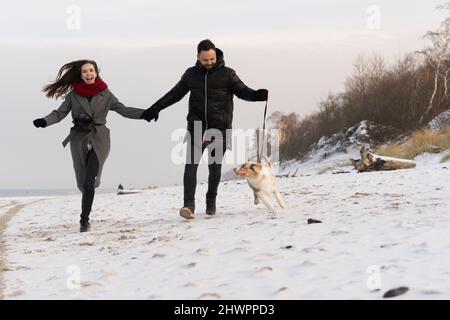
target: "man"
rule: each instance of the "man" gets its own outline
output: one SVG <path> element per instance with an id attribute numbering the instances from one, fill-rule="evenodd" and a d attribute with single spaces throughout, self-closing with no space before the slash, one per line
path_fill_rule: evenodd
<path id="1" fill-rule="evenodd" d="M 195 202 L 196 179 L 198 164 L 205 148 L 210 148 L 214 141 L 220 143 L 220 147 L 210 151 L 209 156 L 214 158 L 213 161 L 209 160 L 208 190 L 206 196 L 206 214 L 213 216 L 216 212 L 216 201 L 217 191 L 221 176 L 221 167 L 224 153 L 229 146 L 227 137 L 214 136 L 210 138 L 205 138 L 212 129 L 216 129 L 223 134 L 232 127 L 233 109 L 233 95 L 247 101 L 266 101 L 268 97 L 268 90 L 264 89 L 254 90 L 246 86 L 239 78 L 234 70 L 225 66 L 223 58 L 223 52 L 214 45 L 209 39 L 199 42 L 197 49 L 197 62 L 194 66 L 186 70 L 181 79 L 173 88 L 153 105 L 145 111 L 142 117 L 149 121 L 158 119 L 159 112 L 179 101 L 190 91 L 189 110 L 187 117 L 188 140 L 187 156 L 183 178 L 184 190 L 184 204 L 180 211 L 180 215 L 188 220 L 194 218 Z M 201 127 L 200 140 L 194 130 Z"/>

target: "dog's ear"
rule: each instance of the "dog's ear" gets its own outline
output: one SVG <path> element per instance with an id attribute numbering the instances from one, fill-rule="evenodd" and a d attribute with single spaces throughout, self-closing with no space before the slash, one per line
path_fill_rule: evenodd
<path id="1" fill-rule="evenodd" d="M 251 170 L 256 173 L 257 173 L 256 169 L 254 169 L 258 167 L 258 164 L 256 163 L 252 163 L 252 165 L 251 163 L 249 167 L 250 169 Z"/>

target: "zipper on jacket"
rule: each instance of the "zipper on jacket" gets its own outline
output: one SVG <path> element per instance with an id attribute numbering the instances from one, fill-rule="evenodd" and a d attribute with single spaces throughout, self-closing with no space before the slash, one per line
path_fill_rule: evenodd
<path id="1" fill-rule="evenodd" d="M 206 124 L 205 133 L 208 128 L 207 109 L 207 100 L 208 96 L 207 91 L 207 82 L 208 70 L 205 75 L 205 120 Z"/>

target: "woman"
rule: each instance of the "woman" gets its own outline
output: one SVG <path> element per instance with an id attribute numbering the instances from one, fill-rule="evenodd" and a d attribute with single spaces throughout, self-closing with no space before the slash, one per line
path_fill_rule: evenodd
<path id="1" fill-rule="evenodd" d="M 89 218 L 96 188 L 100 185 L 100 180 L 104 163 L 110 151 L 110 135 L 109 130 L 105 125 L 109 109 L 115 111 L 124 117 L 132 119 L 141 119 L 144 109 L 133 108 L 124 106 L 108 89 L 107 85 L 100 77 L 96 62 L 91 60 L 80 60 L 68 63 L 62 66 L 55 81 L 42 89 L 48 98 L 57 98 L 65 95 L 65 99 L 59 108 L 45 117 L 34 120 L 33 124 L 37 127 L 45 128 L 62 120 L 71 112 L 74 124 L 68 136 L 63 142 L 64 148 L 69 141 L 78 188 L 82 193 L 82 208 L 80 224 L 80 232 L 90 231 Z"/>

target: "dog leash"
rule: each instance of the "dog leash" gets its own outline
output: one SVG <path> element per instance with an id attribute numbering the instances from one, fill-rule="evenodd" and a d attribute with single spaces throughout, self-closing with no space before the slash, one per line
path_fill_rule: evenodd
<path id="1" fill-rule="evenodd" d="M 265 130 L 266 122 L 266 118 L 268 103 L 268 98 L 265 103 L 264 115 L 263 122 L 263 135 L 262 139 L 261 148 L 259 143 L 258 142 L 257 149 L 257 163 L 261 163 L 261 159 L 262 151 L 264 144 Z M 258 136 L 256 137 L 259 137 L 259 133 Z"/>

